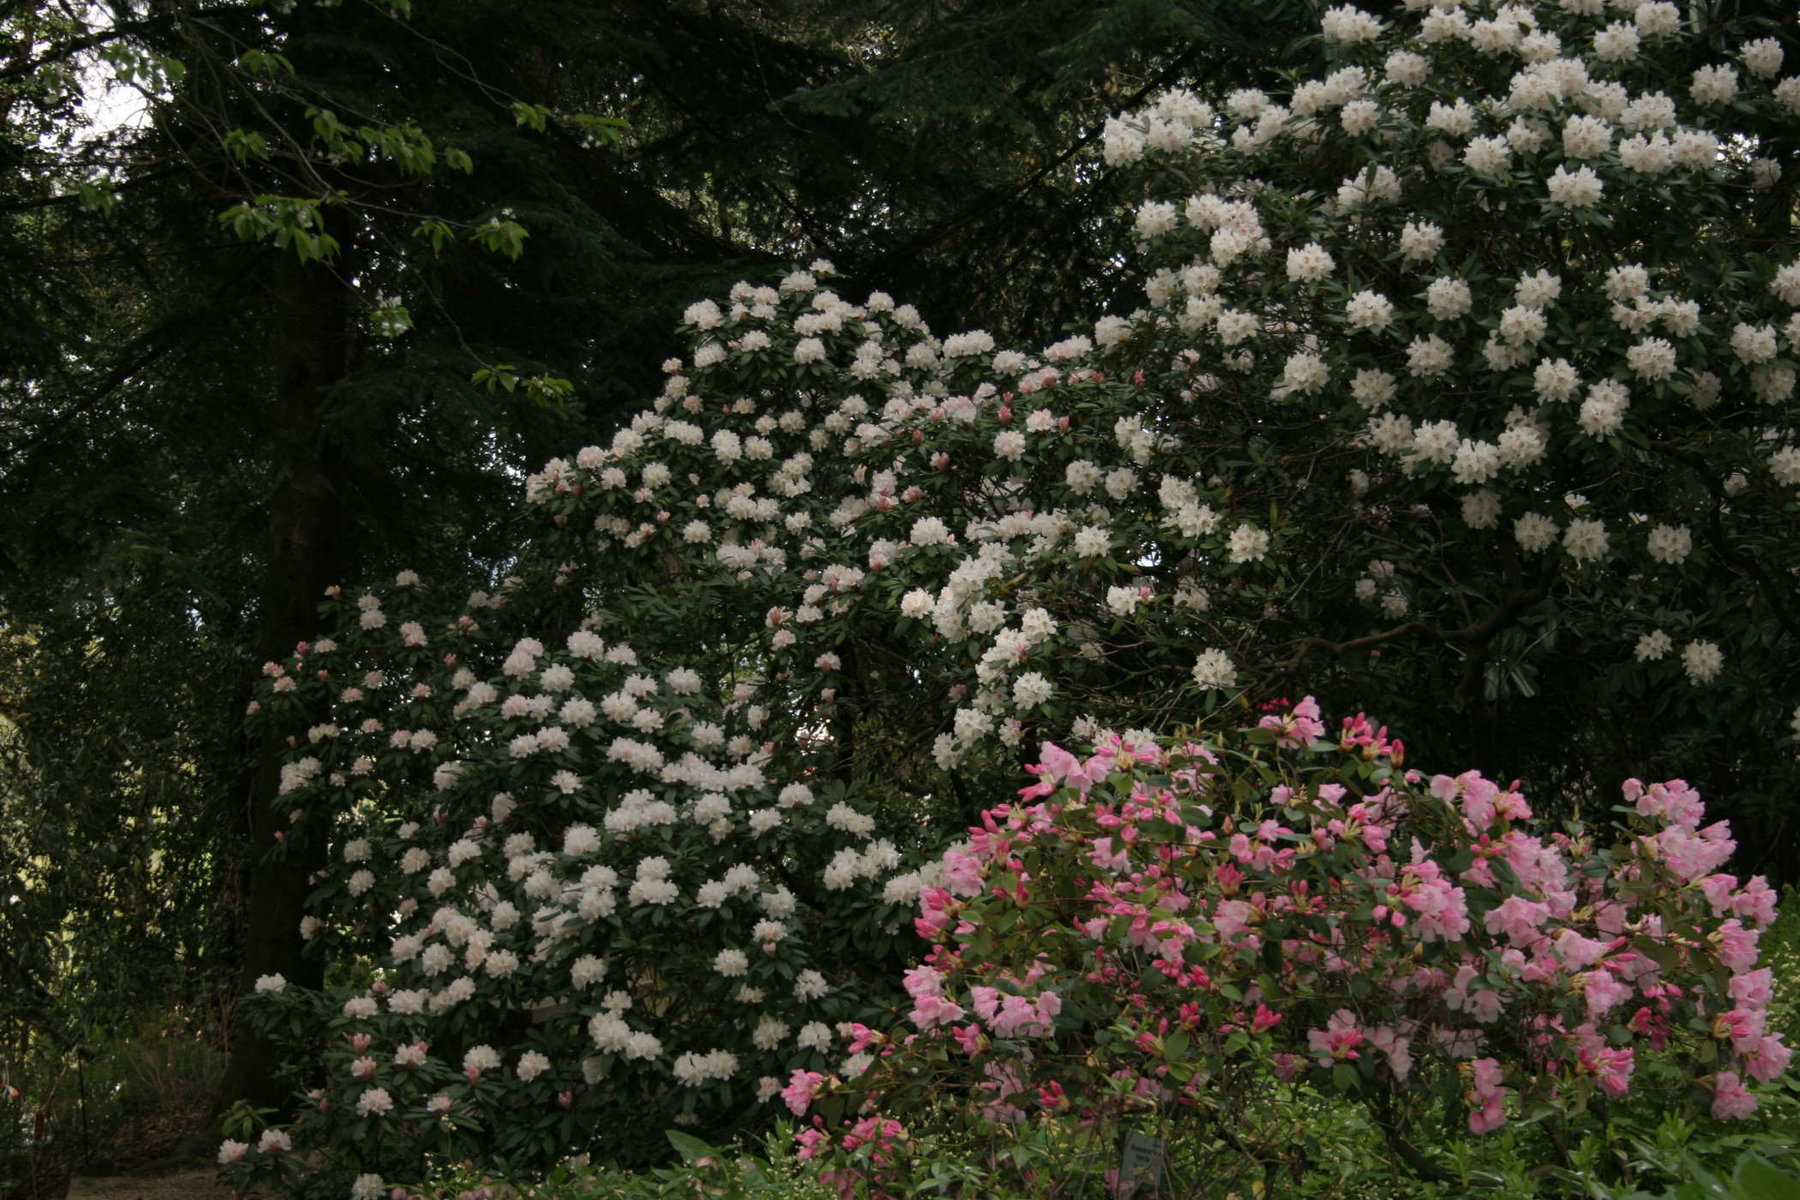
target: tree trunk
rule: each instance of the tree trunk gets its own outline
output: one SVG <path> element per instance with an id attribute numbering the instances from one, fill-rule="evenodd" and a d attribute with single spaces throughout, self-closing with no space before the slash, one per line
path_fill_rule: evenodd
<path id="1" fill-rule="evenodd" d="M 262 610 L 264 659 L 281 660 L 320 632 L 318 606 L 327 587 L 341 580 L 344 564 L 343 456 L 322 419 L 331 389 L 346 376 L 349 284 L 332 265 L 282 259 L 271 291 L 272 439 L 277 453 L 277 482 L 268 503 L 269 541 Z M 285 740 L 273 732 L 263 738 L 248 771 L 239 828 L 248 845 L 243 880 L 243 958 L 239 994 L 248 994 L 261 975 L 281 974 L 293 985 L 318 986 L 324 965 L 304 955 L 300 924 L 312 874 L 324 865 L 326 848 L 321 826 L 287 844 L 280 839 L 290 824 L 277 790 Z M 218 1107 L 245 1100 L 259 1107 L 286 1108 L 289 1095 L 277 1075 L 278 1058 L 274 1044 L 239 1028 L 233 1039 Z M 339 240 L 341 265 L 349 247 L 349 222 L 341 212 L 327 211 L 327 231 Z"/>

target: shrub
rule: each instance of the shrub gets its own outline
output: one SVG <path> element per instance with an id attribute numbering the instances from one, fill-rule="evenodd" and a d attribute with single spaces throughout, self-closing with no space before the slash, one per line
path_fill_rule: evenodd
<path id="1" fill-rule="evenodd" d="M 1706 824 L 1701 800 L 1684 782 L 1625 782 L 1619 815 L 1634 833 L 1545 829 L 1522 794 L 1470 772 L 1454 777 L 1401 769 L 1395 744 L 1359 714 L 1330 742 L 1311 698 L 1242 730 L 1161 745 L 1113 740 L 1085 762 L 1048 743 L 1022 800 L 987 813 L 966 844 L 945 853 L 940 884 L 924 891 L 918 927 L 934 948 L 905 978 L 912 1003 L 908 1028 L 855 1028 L 845 1077 L 796 1070 L 783 1097 L 802 1116 L 820 1095 L 863 1096 L 841 1129 L 820 1119 L 800 1137 L 808 1157 L 832 1150 L 835 1172 L 880 1182 L 907 1137 L 907 1118 L 953 1097 L 990 1125 L 1020 1125 L 1039 1112 L 1082 1126 L 1114 1128 L 1138 1115 L 1185 1116 L 1228 1139 L 1246 1137 L 1240 1098 L 1299 1083 L 1361 1102 L 1399 1160 L 1426 1178 L 1445 1178 L 1416 1127 L 1434 1102 L 1452 1107 L 1475 1135 L 1518 1121 L 1548 1123 L 1566 1146 L 1605 1121 L 1609 1105 L 1641 1090 L 1663 1107 L 1705 1107 L 1714 1118 L 1743 1119 L 1757 1107 L 1747 1085 L 1781 1075 L 1791 1052 L 1766 1026 L 1773 974 L 1757 964 L 1757 940 L 1776 915 L 1772 890 L 1718 871 L 1734 848 L 1724 823 Z M 1245 1157 L 1275 1160 L 1274 1146 L 1241 1145 Z"/>

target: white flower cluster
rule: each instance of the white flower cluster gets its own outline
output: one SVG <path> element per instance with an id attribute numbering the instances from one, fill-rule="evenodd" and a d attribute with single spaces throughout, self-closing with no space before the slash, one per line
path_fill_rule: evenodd
<path id="1" fill-rule="evenodd" d="M 1605 257 L 1610 247 L 1643 253 L 1631 222 L 1661 223 L 1681 239 L 1657 242 L 1665 264 L 1710 253 L 1707 242 L 1734 227 L 1732 187 L 1766 185 L 1772 166 L 1760 144 L 1800 114 L 1800 78 L 1781 78 L 1784 50 L 1772 37 L 1744 43 L 1737 61 L 1712 63 L 1675 82 L 1645 72 L 1645 56 L 1696 36 L 1671 4 L 1413 4 L 1393 27 L 1350 6 L 1333 8 L 1321 32 L 1336 49 L 1333 68 L 1285 99 L 1240 91 L 1166 149 L 1147 135 L 1169 120 L 1161 105 L 1108 125 L 1108 161 L 1125 162 L 1159 154 L 1204 183 L 1186 200 L 1153 197 L 1138 208 L 1138 232 L 1167 263 L 1146 288 L 1165 343 L 1181 347 L 1195 374 L 1216 388 L 1234 375 L 1268 378 L 1270 396 L 1336 420 L 1346 395 L 1369 414 L 1362 442 L 1379 457 L 1354 473 L 1364 496 L 1374 483 L 1432 502 L 1434 489 L 1469 529 L 1508 531 L 1521 552 L 1560 552 L 1576 565 L 1643 561 L 1681 567 L 1695 552 L 1694 522 L 1721 481 L 1737 492 L 1759 476 L 1782 486 L 1800 485 L 1793 439 L 1795 385 L 1800 380 L 1800 261 L 1745 269 L 1728 286 L 1696 286 L 1680 270 Z M 1746 410 L 1745 421 L 1776 446 L 1747 461 L 1729 432 L 1714 444 L 1730 458 L 1720 466 L 1698 462 L 1694 449 L 1722 427 L 1694 420 L 1730 395 L 1777 407 L 1778 416 Z M 1298 212 L 1287 198 L 1334 194 L 1314 163 L 1378 154 L 1377 164 L 1337 185 L 1335 197 Z M 1546 516 L 1545 485 L 1559 473 L 1589 494 L 1586 508 Z M 1581 235 L 1576 258 L 1541 255 L 1540 229 L 1622 230 Z M 1645 457 L 1674 483 L 1646 497 L 1631 488 L 1643 469 L 1622 464 Z M 1242 525 L 1229 554 L 1235 562 L 1257 555 Z M 1717 673 L 1704 655 L 1689 665 L 1696 683 Z M 1397 593 L 1382 613 L 1394 619 L 1407 612 Z M 1622 536 L 1659 502 L 1643 534 Z M 1537 208 L 1544 216 L 1523 222 L 1502 215 Z"/>
<path id="2" fill-rule="evenodd" d="M 1410 5 L 1389 23 L 1340 5 L 1322 23 L 1330 67 L 1283 98 L 1247 89 L 1213 104 L 1178 90 L 1104 128 L 1106 161 L 1174 160 L 1195 194 L 1151 197 L 1130 217 L 1147 256 L 1146 307 L 1027 354 L 978 331 L 936 338 L 914 310 L 878 292 L 855 304 L 828 289 L 829 264 L 688 308 L 689 357 L 668 362 L 661 396 L 611 437 L 529 477 L 525 496 L 545 522 L 537 574 L 433 621 L 418 580 L 340 603 L 342 635 L 271 669 L 266 705 L 319 702 L 280 784 L 296 808 L 358 813 L 322 886 L 339 927 L 369 929 L 388 943 L 386 991 L 348 997 L 345 1021 L 393 1024 L 415 1046 L 440 1022 L 540 1007 L 544 1059 L 519 1057 L 509 1085 L 603 1097 L 729 1095 L 728 1084 L 817 1064 L 854 1006 L 856 963 L 817 953 L 832 919 L 885 939 L 941 871 L 906 860 L 934 835 L 925 813 L 1002 797 L 1029 746 L 1161 723 L 1184 702 L 1255 684 L 1260 666 L 1316 636 L 1466 623 L 1488 589 L 1430 586 L 1445 561 L 1474 581 L 1528 575 L 1568 606 L 1612 585 L 1649 628 L 1683 604 L 1680 589 L 1741 526 L 1800 487 L 1800 260 L 1690 275 L 1670 264 L 1729 245 L 1737 186 L 1758 180 L 1759 129 L 1800 116 L 1800 89 L 1771 41 L 1674 83 L 1641 68 L 1664 41 L 1689 35 L 1674 5 Z M 525 587 L 568 597 L 583 626 L 552 635 L 510 625 Z M 373 1058 L 339 1108 L 377 1117 L 410 1084 Z M 1678 653 L 1688 682 L 1720 679 L 1730 647 L 1693 635 Z M 1300 599 L 1357 627 L 1323 630 L 1285 624 Z M 1645 671 L 1676 652 L 1659 628 L 1634 647 Z M 882 803 L 836 781 L 876 773 Z M 1346 179 L 1321 164 L 1369 163 Z"/>

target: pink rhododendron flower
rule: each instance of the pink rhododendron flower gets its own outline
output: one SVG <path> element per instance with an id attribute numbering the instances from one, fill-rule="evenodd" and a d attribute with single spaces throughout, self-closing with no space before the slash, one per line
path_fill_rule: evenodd
<path id="1" fill-rule="evenodd" d="M 1610 1096 L 1619 1097 L 1628 1093 L 1634 1066 L 1634 1052 L 1630 1047 L 1612 1048 L 1602 1046 L 1593 1048 L 1584 1047 L 1577 1053 L 1583 1070 L 1594 1077 L 1598 1086 Z"/>
<path id="2" fill-rule="evenodd" d="M 1773 971 L 1769 967 L 1750 971 L 1745 971 L 1734 975 L 1728 985 L 1729 994 L 1745 1009 L 1762 1009 L 1767 1007 L 1773 999 Z"/>
<path id="3" fill-rule="evenodd" d="M 953 894 L 963 897 L 979 896 L 985 889 L 982 863 L 968 854 L 953 850 L 945 853 L 941 861 L 943 869 L 942 883 Z"/>
<path id="4" fill-rule="evenodd" d="M 1762 876 L 1755 876 L 1731 899 L 1731 911 L 1757 928 L 1764 928 L 1773 923 L 1776 917 L 1777 894 Z"/>
<path id="5" fill-rule="evenodd" d="M 1711 1113 L 1715 1118 L 1723 1120 L 1746 1119 L 1757 1109 L 1757 1099 L 1743 1087 L 1738 1074 L 1723 1070 L 1714 1077 L 1713 1098 Z"/>
<path id="6" fill-rule="evenodd" d="M 1115 873 L 1126 871 L 1130 868 L 1130 859 L 1125 846 L 1117 845 L 1112 837 L 1095 839 L 1088 856 L 1093 865 L 1100 870 Z"/>
<path id="7" fill-rule="evenodd" d="M 903 975 L 903 984 L 907 993 L 915 998 L 926 996 L 942 996 L 944 975 L 933 966 L 923 965 L 907 969 Z"/>
<path id="8" fill-rule="evenodd" d="M 1516 946 L 1529 948 L 1539 940 L 1541 927 L 1550 917 L 1549 907 L 1545 902 L 1529 900 L 1522 896 L 1510 896 L 1499 905 L 1484 915 L 1483 922 L 1488 933 L 1505 936 Z"/>
<path id="9" fill-rule="evenodd" d="M 1249 904 L 1240 900 L 1226 900 L 1218 904 L 1212 918 L 1214 926 L 1220 938 L 1228 941 L 1247 928 L 1255 912 Z"/>
<path id="10" fill-rule="evenodd" d="M 1365 1041 L 1365 1034 L 1358 1028 L 1355 1014 L 1340 1008 L 1329 1020 L 1325 1030 L 1308 1030 L 1308 1043 L 1321 1066 L 1331 1066 L 1334 1062 L 1355 1061 L 1361 1057 L 1358 1049 Z"/>
<path id="11" fill-rule="evenodd" d="M 1565 969 L 1572 972 L 1583 970 L 1596 962 L 1613 948 L 1613 943 L 1588 938 L 1572 929 L 1563 929 L 1554 936 L 1553 941 L 1556 955 L 1560 958 Z"/>
<path id="12" fill-rule="evenodd" d="M 916 997 L 909 1017 L 921 1031 L 954 1024 L 965 1016 L 965 1011 L 962 1006 L 941 996 L 931 995 L 921 995 Z"/>
<path id="13" fill-rule="evenodd" d="M 1504 1124 L 1506 1120 L 1503 1105 L 1508 1090 L 1501 1086 L 1502 1070 L 1497 1060 L 1490 1058 L 1478 1058 L 1471 1063 L 1473 1086 L 1464 1096 L 1469 1106 L 1468 1126 L 1471 1132 L 1478 1135 L 1490 1132 Z"/>
<path id="14" fill-rule="evenodd" d="M 1040 752 L 1040 764 L 1033 770 L 1051 781 L 1073 788 L 1085 796 L 1094 784 L 1105 779 L 1111 770 L 1111 764 L 1106 757 L 1095 755 L 1084 764 L 1072 754 L 1051 742 L 1043 742 Z"/>
<path id="15" fill-rule="evenodd" d="M 1258 723 L 1261 728 L 1276 731 L 1278 746 L 1290 749 L 1302 747 L 1324 736 L 1325 727 L 1320 718 L 1320 711 L 1316 700 L 1311 696 L 1307 696 L 1286 714 L 1264 716 Z"/>
<path id="16" fill-rule="evenodd" d="M 1667 866 L 1684 881 L 1691 881 L 1711 873 L 1735 852 L 1736 844 L 1729 836 L 1728 826 L 1722 821 L 1702 828 L 1696 833 L 1688 826 L 1673 826 L 1658 833 L 1653 840 Z"/>
<path id="17" fill-rule="evenodd" d="M 971 1023 L 954 1029 L 954 1035 L 959 1046 L 968 1057 L 974 1059 L 988 1044 L 988 1040 L 980 1025 Z"/>
<path id="18" fill-rule="evenodd" d="M 1739 919 L 1731 918 L 1722 923 L 1716 934 L 1721 962 L 1733 972 L 1742 972 L 1754 967 L 1758 954 L 1759 930 L 1745 929 Z"/>
<path id="19" fill-rule="evenodd" d="M 914 927 L 919 937 L 927 941 L 935 941 L 957 924 L 955 915 L 963 907 L 946 889 L 935 887 L 925 887 L 920 892 L 921 916 L 914 919 Z"/>
<path id="20" fill-rule="evenodd" d="M 1627 803 L 1634 803 L 1640 815 L 1661 819 L 1671 825 L 1694 829 L 1703 817 L 1705 809 L 1698 792 L 1679 779 L 1645 785 L 1637 779 L 1629 779 L 1621 788 Z"/>
<path id="21" fill-rule="evenodd" d="M 789 1083 L 780 1094 L 788 1108 L 795 1116 L 804 1116 L 813 1101 L 826 1082 L 826 1076 L 818 1072 L 795 1069 L 792 1074 Z"/>
<path id="22" fill-rule="evenodd" d="M 1023 996 L 1009 995 L 1002 996 L 997 1011 L 983 1015 L 995 1036 L 1006 1038 L 1016 1037 L 1049 1036 L 1054 1030 L 1053 1017 L 1061 1008 L 1060 998 L 1053 992 L 1042 993 L 1035 1003 Z"/>
<path id="23" fill-rule="evenodd" d="M 1400 887 L 1390 889 L 1417 917 L 1417 933 L 1423 941 L 1448 940 L 1460 937 L 1471 928 L 1467 913 L 1465 892 L 1442 877 L 1436 863 L 1422 862 L 1409 868 Z"/>
<path id="24" fill-rule="evenodd" d="M 1734 1043 L 1747 1074 L 1761 1082 L 1770 1082 L 1785 1072 L 1791 1062 L 1792 1050 L 1784 1044 L 1782 1034 L 1766 1034 L 1751 1041 L 1746 1045 Z"/>
<path id="25" fill-rule="evenodd" d="M 1612 973 L 1601 967 L 1587 972 L 1579 977 L 1585 994 L 1587 1011 L 1590 1017 L 1597 1018 L 1615 1006 L 1629 999 L 1634 994 L 1631 986 L 1618 980 Z"/>
<path id="26" fill-rule="evenodd" d="M 1413 1058 L 1410 1050 L 1411 1042 L 1409 1037 L 1388 1026 L 1378 1026 L 1369 1032 L 1370 1044 L 1382 1051 L 1396 1080 L 1402 1083 L 1406 1081 L 1413 1065 Z"/>

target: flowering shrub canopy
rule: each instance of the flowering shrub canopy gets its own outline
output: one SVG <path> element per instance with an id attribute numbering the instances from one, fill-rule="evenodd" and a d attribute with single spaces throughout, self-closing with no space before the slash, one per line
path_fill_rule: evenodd
<path id="1" fill-rule="evenodd" d="M 1332 742 L 1311 699 L 1216 739 L 1158 744 L 1111 740 L 1085 761 L 1049 743 L 1020 801 L 992 810 L 944 860 L 940 884 L 924 890 L 917 926 L 932 948 L 905 976 L 909 1020 L 890 1032 L 855 1026 L 846 1077 L 796 1070 L 783 1099 L 805 1116 L 818 1096 L 848 1091 L 872 1102 L 873 1117 L 804 1131 L 805 1150 L 878 1170 L 885 1164 L 864 1125 L 888 1121 L 880 1142 L 907 1138 L 905 1120 L 942 1114 L 948 1096 L 995 1124 L 1066 1111 L 1086 1123 L 1157 1112 L 1215 1118 L 1244 1138 L 1240 1104 L 1266 1081 L 1304 1080 L 1370 1103 L 1393 1140 L 1406 1137 L 1411 1094 L 1436 1094 L 1461 1107 L 1470 1131 L 1484 1134 L 1521 1115 L 1581 1121 L 1591 1102 L 1682 1084 L 1718 1118 L 1743 1118 L 1756 1108 L 1745 1084 L 1783 1073 L 1791 1052 L 1766 1026 L 1772 972 L 1757 966 L 1757 939 L 1774 917 L 1774 894 L 1760 877 L 1746 883 L 1719 871 L 1734 844 L 1684 781 L 1623 785 L 1630 837 L 1546 831 L 1522 794 L 1470 772 L 1453 777 L 1400 769 L 1396 745 L 1360 715 L 1345 721 Z"/>
<path id="2" fill-rule="evenodd" d="M 977 331 L 934 337 L 914 309 L 878 292 L 857 303 L 831 291 L 829 263 L 690 306 L 661 397 L 611 438 L 529 478 L 525 496 L 540 528 L 505 587 L 450 608 L 408 572 L 390 588 L 332 595 L 333 634 L 268 667 L 265 715 L 306 729 L 283 776 L 296 838 L 329 838 L 335 850 L 311 927 L 333 954 L 371 953 L 379 976 L 329 1001 L 274 991 L 273 1016 L 324 1006 L 333 1039 L 308 1136 L 342 1146 L 475 1145 L 527 1159 L 565 1152 L 596 1126 L 615 1139 L 646 1111 L 717 1120 L 838 1059 L 831 1031 L 875 994 L 915 899 L 979 883 L 991 864 L 934 859 L 943 839 L 999 797 L 1034 743 L 1150 747 L 1169 722 L 1379 649 L 1459 662 L 1458 701 L 1472 704 L 1560 653 L 1542 614 L 1654 685 L 1706 686 L 1736 671 L 1749 744 L 1787 739 L 1795 682 L 1729 638 L 1789 646 L 1796 632 L 1786 574 L 1800 472 L 1793 360 L 1800 341 L 1800 257 L 1757 232 L 1759 194 L 1785 195 L 1775 159 L 1800 113 L 1782 42 L 1760 35 L 1717 52 L 1672 4 L 1412 7 L 1389 23 L 1344 7 L 1324 18 L 1321 74 L 1285 95 L 1171 93 L 1103 130 L 1105 164 L 1142 173 L 1146 307 L 1029 353 Z M 1684 818 L 1625 850 L 1513 831 L 1525 801 L 1471 775 L 1434 791 L 1384 776 L 1387 794 L 1234 797 L 1228 830 L 1146 798 L 1155 844 L 1231 846 L 1266 888 L 1186 916 L 1137 914 L 1139 884 L 1106 897 L 1126 926 L 1040 934 L 1128 944 L 1189 991 L 1215 966 L 1267 954 L 1265 996 L 1330 1000 L 1333 1010 L 1209 1015 L 1214 1060 L 1130 1044 L 1170 1068 L 1149 1082 L 1177 1096 L 1247 1046 L 1348 1069 L 1361 1087 L 1468 1066 L 1472 1114 L 1491 1125 L 1504 1089 L 1630 1086 L 1635 1039 L 1685 1040 L 1682 1005 L 1725 997 L 1726 977 L 1648 991 L 1704 967 L 1699 899 L 1640 928 L 1649 874 L 1714 878 L 1725 844 Z M 1072 1019 L 1016 978 L 951 995 L 914 979 L 920 1025 L 1029 1042 Z M 1729 1037 L 1735 1067 L 1710 1076 L 1722 1109 L 1780 1054 L 1748 1030 Z M 1762 900 L 1714 881 L 1704 896 L 1759 924 Z M 1299 877 L 1339 921 L 1340 947 L 1290 888 Z M 1719 930 L 1726 972 L 1747 975 L 1745 933 Z M 1380 844 L 1402 821 L 1430 823 L 1418 848 Z M 1090 866 L 1111 880 L 1131 849 L 1111 840 Z M 1125 937 L 1139 916 L 1181 928 Z M 1401 979 L 1401 948 L 1432 965 Z"/>

